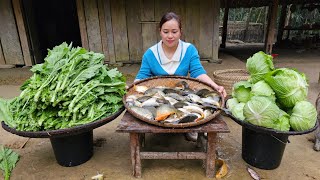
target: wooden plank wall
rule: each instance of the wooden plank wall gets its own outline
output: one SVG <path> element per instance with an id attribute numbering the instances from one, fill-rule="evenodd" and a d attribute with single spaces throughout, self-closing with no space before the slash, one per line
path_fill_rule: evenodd
<path id="1" fill-rule="evenodd" d="M 219 25 L 214 22 L 214 18 L 219 12 L 214 11 L 215 6 L 218 5 L 214 0 L 145 0 L 97 0 L 93 1 L 87 0 L 83 0 L 84 4 L 85 20 L 86 20 L 85 27 L 87 31 L 90 50 L 102 52 L 106 55 L 106 62 L 111 64 L 120 63 L 129 63 L 140 62 L 143 54 L 148 48 L 155 44 L 160 40 L 158 23 L 165 12 L 172 11 L 180 15 L 182 20 L 182 29 L 183 35 L 181 39 L 194 44 L 198 49 L 201 59 L 210 60 L 216 59 L 213 51 L 217 50 L 219 46 L 214 40 L 214 26 Z M 82 29 L 80 23 L 80 29 Z"/>
<path id="2" fill-rule="evenodd" d="M 0 35 L 2 50 L 3 56 L 6 64 L 9 65 L 25 65 L 24 61 L 18 32 L 14 14 L 11 0 L 1 0 L 0 3 L 0 14 L 1 20 L 0 31 Z M 3 60 L 2 63 L 4 62 Z"/>

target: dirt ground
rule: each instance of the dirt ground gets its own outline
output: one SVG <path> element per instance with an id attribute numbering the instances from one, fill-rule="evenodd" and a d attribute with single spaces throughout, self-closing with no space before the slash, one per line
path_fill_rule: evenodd
<path id="1" fill-rule="evenodd" d="M 74 180 L 89 179 L 98 173 L 103 173 L 105 179 L 136 179 L 132 177 L 129 143 L 129 138 L 128 134 L 122 133 L 116 133 L 115 130 L 123 114 L 121 114 L 118 118 L 107 124 L 94 130 L 94 153 L 92 158 L 88 161 L 78 166 L 72 167 L 62 167 L 56 161 L 49 138 L 32 138 L 30 139 L 14 135 L 0 128 L 0 144 L 8 146 L 12 148 L 21 155 L 20 159 L 12 173 L 11 179 L 16 180 L 29 180 L 50 179 Z M 314 133 L 303 135 L 289 136 L 290 143 L 287 143 L 280 166 L 276 169 L 272 170 L 264 170 L 252 167 L 259 175 L 263 179 L 282 179 L 313 180 L 320 179 L 320 153 L 313 150 L 313 143 Z M 149 179 L 158 180 L 169 179 L 206 179 L 201 160 L 142 160 L 142 179 Z M 285 50 L 275 49 L 275 53 L 279 54 L 274 63 L 276 67 L 288 67 L 295 68 L 307 75 L 310 85 L 308 98 L 310 102 L 314 103 L 319 91 L 320 54 L 319 50 Z M 242 131 L 242 127 L 230 119 L 224 116 L 231 133 L 219 134 L 218 139 L 218 157 L 224 159 L 227 163 L 229 170 L 227 176 L 223 179 L 251 179 L 246 169 L 248 165 L 241 157 Z M 245 59 L 259 49 L 250 49 L 229 47 L 226 51 L 221 52 L 219 57 L 223 60 L 222 64 L 218 64 L 203 62 L 205 68 L 211 77 L 213 72 L 218 69 L 222 69 L 245 68 Z M 31 75 L 28 68 L 17 68 L 13 69 L 0 69 L 0 97 L 11 98 L 20 94 L 19 85 Z M 167 151 L 175 148 L 179 148 L 183 151 L 191 151 L 196 148 L 195 143 L 185 141 L 183 135 L 171 136 L 173 135 L 156 135 L 146 134 L 146 147 Z M 128 85 L 132 82 L 140 66 L 136 64 L 134 65 L 126 65 L 118 69 L 127 76 Z M 233 56 L 229 55 L 230 52 Z"/>

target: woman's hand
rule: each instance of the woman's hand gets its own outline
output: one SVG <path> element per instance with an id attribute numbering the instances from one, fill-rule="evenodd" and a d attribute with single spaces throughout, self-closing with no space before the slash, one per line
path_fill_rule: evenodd
<path id="1" fill-rule="evenodd" d="M 225 98 L 227 95 L 225 88 L 222 86 L 218 86 L 217 85 L 216 90 L 221 93 Z"/>

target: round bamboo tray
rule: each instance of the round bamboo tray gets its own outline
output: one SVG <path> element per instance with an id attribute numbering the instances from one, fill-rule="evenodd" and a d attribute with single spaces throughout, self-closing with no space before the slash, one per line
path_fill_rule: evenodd
<path id="1" fill-rule="evenodd" d="M 248 72 L 244 69 L 226 69 L 224 70 L 220 70 L 214 71 L 213 76 L 214 82 L 219 85 L 224 87 L 228 95 L 231 95 L 233 86 L 236 83 L 240 81 L 244 81 L 248 80 L 250 76 Z"/>
<path id="2" fill-rule="evenodd" d="M 182 76 L 154 76 L 156 77 L 149 78 L 142 80 L 141 80 L 130 85 L 125 96 L 123 96 L 123 102 L 128 112 L 138 119 L 148 123 L 151 124 L 164 127 L 179 128 L 190 127 L 200 125 L 208 122 L 212 120 L 221 113 L 221 109 L 216 111 L 208 117 L 202 120 L 195 122 L 182 123 L 178 124 L 166 123 L 161 123 L 157 121 L 153 120 L 151 120 L 140 115 L 131 110 L 128 106 L 126 102 L 126 98 L 131 95 L 136 95 L 139 93 L 134 90 L 134 86 L 136 85 L 143 86 L 147 86 L 148 88 L 160 86 L 171 87 L 175 87 L 175 84 L 181 81 L 183 81 L 187 82 L 190 88 L 194 90 L 197 90 L 205 88 L 207 89 L 216 91 L 216 89 L 210 85 L 206 83 L 194 78 L 190 78 Z M 221 93 L 217 92 L 221 97 L 221 102 L 219 103 L 223 106 L 225 104 L 225 100 Z"/>

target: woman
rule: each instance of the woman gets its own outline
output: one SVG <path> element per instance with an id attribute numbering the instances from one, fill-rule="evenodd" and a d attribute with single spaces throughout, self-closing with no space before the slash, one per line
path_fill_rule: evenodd
<path id="1" fill-rule="evenodd" d="M 151 47 L 144 53 L 141 66 L 135 80 L 136 81 L 154 76 L 169 75 L 187 76 L 190 72 L 190 77 L 198 79 L 211 85 L 225 97 L 226 97 L 226 92 L 223 86 L 218 85 L 209 77 L 201 64 L 198 52 L 194 45 L 181 41 L 180 38 L 182 33 L 181 30 L 181 21 L 178 15 L 172 12 L 167 12 L 162 18 L 159 25 L 161 40 L 160 42 Z M 196 135 L 191 136 L 189 133 L 187 137 L 190 140 L 196 140 Z"/>

